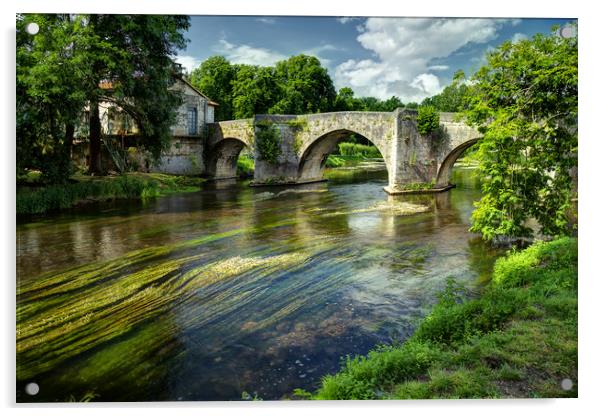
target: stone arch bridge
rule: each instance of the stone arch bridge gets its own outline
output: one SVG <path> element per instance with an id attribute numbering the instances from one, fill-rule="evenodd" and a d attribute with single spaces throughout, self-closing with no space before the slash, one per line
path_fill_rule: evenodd
<path id="1" fill-rule="evenodd" d="M 361 135 L 373 143 L 382 154 L 388 171 L 389 182 L 385 190 L 390 193 L 404 192 L 409 188 L 416 189 L 416 184 L 432 184 L 435 191 L 449 189 L 451 168 L 458 157 L 480 137 L 478 131 L 454 119 L 454 113 L 440 113 L 440 129 L 435 135 L 423 136 L 418 133 L 415 110 L 399 109 L 392 112 L 337 112 L 295 116 L 287 115 L 258 115 L 251 119 L 218 122 L 210 124 L 205 149 L 205 173 L 217 179 L 236 177 L 236 160 L 245 146 L 254 154 L 255 162 L 254 184 L 298 184 L 322 180 L 322 175 L 328 155 L 334 151 L 339 141 L 353 133 Z M 256 145 L 256 138 L 266 136 L 257 133 L 269 127 L 278 143 L 279 150 L 277 158 L 271 162 L 263 159 Z"/>

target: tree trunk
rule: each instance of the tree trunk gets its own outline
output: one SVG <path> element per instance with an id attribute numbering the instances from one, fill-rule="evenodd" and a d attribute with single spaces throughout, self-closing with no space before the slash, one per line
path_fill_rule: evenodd
<path id="1" fill-rule="evenodd" d="M 65 140 L 64 145 L 68 152 L 70 157 L 71 157 L 71 153 L 74 136 L 75 130 L 75 125 L 73 124 L 68 124 L 66 125 L 65 136 Z"/>
<path id="2" fill-rule="evenodd" d="M 90 155 L 89 168 L 89 173 L 92 174 L 97 175 L 101 173 L 101 127 L 98 102 L 93 100 L 90 104 L 89 136 L 89 151 Z"/>

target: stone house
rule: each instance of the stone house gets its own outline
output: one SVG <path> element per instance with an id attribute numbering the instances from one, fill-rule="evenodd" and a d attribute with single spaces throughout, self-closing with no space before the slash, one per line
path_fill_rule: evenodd
<path id="1" fill-rule="evenodd" d="M 196 175 L 205 172 L 203 151 L 208 132 L 208 124 L 214 122 L 215 108 L 218 104 L 205 95 L 181 77 L 172 87 L 182 92 L 184 101 L 178 110 L 177 121 L 172 127 L 172 133 L 173 137 L 170 148 L 164 154 L 157 165 L 150 166 L 150 171 L 162 173 Z"/>
<path id="2" fill-rule="evenodd" d="M 103 135 L 107 138 L 113 139 L 106 141 L 128 150 L 129 157 L 134 159 L 141 170 L 162 173 L 196 175 L 205 172 L 203 153 L 204 145 L 208 132 L 208 124 L 214 122 L 215 109 L 219 104 L 213 101 L 183 78 L 178 78 L 172 88 L 181 92 L 183 97 L 183 102 L 177 111 L 176 122 L 171 128 L 172 136 L 171 145 L 158 162 L 150 162 L 147 156 L 138 152 L 132 145 L 138 132 L 138 128 L 129 116 L 111 103 L 100 103 L 99 110 Z M 105 149 L 110 153 L 102 156 L 107 166 L 115 167 L 110 155 L 112 149 Z M 75 158 L 83 162 L 87 149 L 83 148 Z M 112 88 L 109 84 L 103 88 Z"/>

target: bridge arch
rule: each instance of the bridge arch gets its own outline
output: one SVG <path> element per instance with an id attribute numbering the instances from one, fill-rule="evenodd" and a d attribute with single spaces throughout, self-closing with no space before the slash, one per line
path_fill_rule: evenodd
<path id="1" fill-rule="evenodd" d="M 450 183 L 452 169 L 455 163 L 465 150 L 477 143 L 480 139 L 476 137 L 475 139 L 471 139 L 464 142 L 455 147 L 445 158 L 441 164 L 438 170 L 436 182 L 436 187 L 445 187 L 451 184 Z"/>
<path id="2" fill-rule="evenodd" d="M 340 128 L 326 132 L 317 137 L 306 145 L 299 157 L 298 178 L 299 181 L 309 181 L 322 179 L 327 158 L 336 148 L 338 143 L 350 135 L 355 134 L 364 137 L 377 148 L 383 157 L 387 154 L 378 141 L 372 139 L 364 134 L 354 130 L 344 128 Z M 386 162 L 387 173 L 390 174 L 388 165 Z"/>
<path id="3" fill-rule="evenodd" d="M 241 152 L 247 145 L 243 140 L 233 137 L 228 137 L 219 141 L 209 150 L 208 171 L 209 175 L 216 179 L 220 179 L 233 178 L 237 177 L 237 161 Z"/>

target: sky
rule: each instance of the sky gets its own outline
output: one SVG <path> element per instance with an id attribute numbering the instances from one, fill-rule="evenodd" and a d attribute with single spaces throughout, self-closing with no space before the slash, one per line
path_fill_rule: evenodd
<path id="1" fill-rule="evenodd" d="M 507 40 L 516 41 L 530 37 L 537 33 L 549 33 L 553 25 L 565 25 L 575 19 L 540 19 L 444 18 L 350 17 L 254 16 L 192 16 L 187 36 L 190 40 L 186 49 L 179 52 L 177 59 L 189 72 L 210 56 L 222 55 L 232 63 L 239 63 L 268 66 L 294 55 L 303 54 L 316 56 L 328 71 L 337 89 L 350 86 L 357 96 L 373 96 L 384 100 L 395 95 L 405 102 L 419 102 L 426 97 L 437 94 L 450 83 L 454 73 L 461 68 L 468 77 L 485 62 L 486 52 Z"/>

